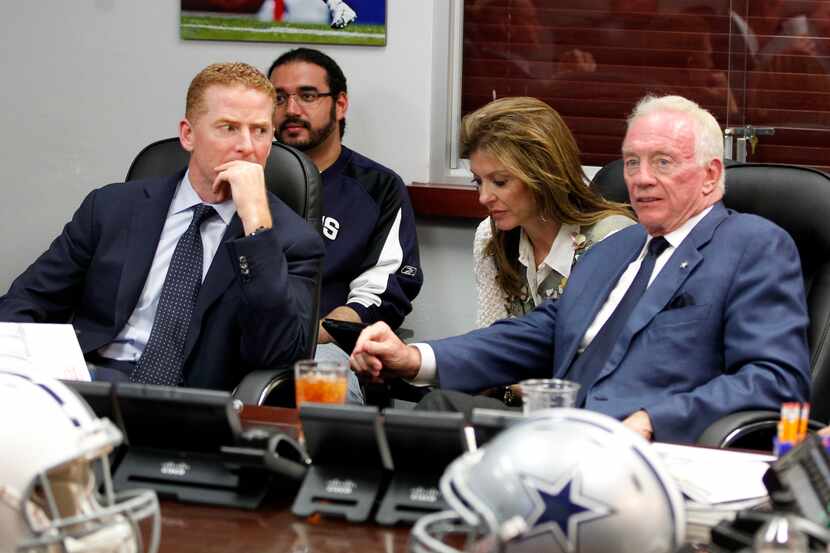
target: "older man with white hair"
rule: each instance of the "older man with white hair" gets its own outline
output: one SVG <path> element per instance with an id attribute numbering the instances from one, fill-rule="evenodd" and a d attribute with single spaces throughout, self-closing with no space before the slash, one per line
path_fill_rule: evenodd
<path id="1" fill-rule="evenodd" d="M 691 101 L 678 96 L 644 97 L 631 115 L 622 148 L 625 181 L 640 224 L 623 229 L 592 248 L 575 267 L 562 298 L 543 304 L 532 313 L 457 337 L 407 347 L 381 322 L 364 330 L 351 357 L 354 370 L 374 378 L 399 375 L 416 382 L 437 382 L 442 389 L 424 400 L 431 407 L 463 409 L 491 403 L 490 398 L 470 398 L 454 391 L 471 392 L 528 378 L 558 377 L 580 382 L 579 406 L 612 415 L 646 437 L 664 441 L 693 442 L 709 424 L 729 413 L 749 409 L 777 408 L 785 400 L 803 401 L 809 394 L 809 360 L 806 332 L 808 321 L 799 256 L 790 235 L 769 221 L 727 209 L 721 201 L 724 191 L 721 129 L 712 115 Z"/>

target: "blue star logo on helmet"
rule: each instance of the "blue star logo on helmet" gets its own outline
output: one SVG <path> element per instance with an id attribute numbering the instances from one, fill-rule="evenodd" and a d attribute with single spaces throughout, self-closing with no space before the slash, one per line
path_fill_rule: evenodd
<path id="1" fill-rule="evenodd" d="M 533 511 L 526 517 L 530 528 L 518 541 L 535 541 L 552 537 L 563 552 L 579 552 L 579 531 L 582 524 L 611 515 L 615 512 L 610 506 L 584 495 L 582 491 L 582 479 L 578 469 L 574 469 L 556 482 L 549 482 L 533 476 L 524 476 L 522 480 L 533 504 Z"/>

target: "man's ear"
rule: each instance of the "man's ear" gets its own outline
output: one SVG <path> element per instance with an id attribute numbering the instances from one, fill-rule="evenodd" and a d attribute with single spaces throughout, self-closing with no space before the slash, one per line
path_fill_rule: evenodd
<path id="1" fill-rule="evenodd" d="M 708 195 L 714 191 L 718 190 L 718 183 L 724 170 L 723 160 L 716 158 L 713 159 L 704 167 L 705 171 L 705 176 L 703 186 L 704 195 Z"/>
<path id="2" fill-rule="evenodd" d="M 348 98 L 346 92 L 341 92 L 338 96 L 335 102 L 336 112 L 336 116 L 337 122 L 345 118 L 347 113 L 348 107 Z"/>
<path id="3" fill-rule="evenodd" d="M 193 129 L 187 118 L 183 118 L 179 124 L 179 138 L 182 146 L 187 152 L 192 152 L 194 148 L 193 139 Z"/>

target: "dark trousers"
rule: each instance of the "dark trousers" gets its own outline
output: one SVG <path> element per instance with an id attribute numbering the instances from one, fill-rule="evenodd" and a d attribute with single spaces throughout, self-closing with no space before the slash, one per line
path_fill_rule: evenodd
<path id="1" fill-rule="evenodd" d="M 418 410 L 448 412 L 462 412 L 469 421 L 473 409 L 478 408 L 497 409 L 513 411 L 521 411 L 523 407 L 510 407 L 506 405 L 498 399 L 492 397 L 480 395 L 472 395 L 455 391 L 438 389 L 431 392 L 424 397 L 413 409 Z"/>
<path id="2" fill-rule="evenodd" d="M 122 382 L 129 382 L 132 372 L 136 366 L 136 362 L 114 360 L 102 357 L 96 353 L 86 355 L 87 362 L 92 365 L 91 370 L 92 380 L 97 381 Z"/>

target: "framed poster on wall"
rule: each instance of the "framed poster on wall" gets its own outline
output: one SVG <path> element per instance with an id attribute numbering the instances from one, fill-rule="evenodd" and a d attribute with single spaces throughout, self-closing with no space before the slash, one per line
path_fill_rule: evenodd
<path id="1" fill-rule="evenodd" d="M 386 0 L 181 0 L 180 35 L 183 40 L 218 40 L 241 41 L 339 44 L 382 46 L 386 45 Z"/>

